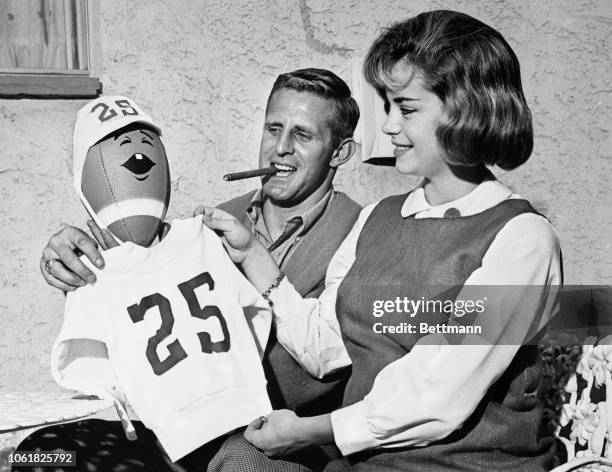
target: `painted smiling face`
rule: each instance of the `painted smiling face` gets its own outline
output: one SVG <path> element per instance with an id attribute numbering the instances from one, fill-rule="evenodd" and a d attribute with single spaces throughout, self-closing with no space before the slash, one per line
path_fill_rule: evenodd
<path id="1" fill-rule="evenodd" d="M 142 246 L 149 246 L 158 234 L 166 214 L 170 196 L 170 181 L 168 163 L 164 147 L 157 132 L 151 127 L 139 122 L 135 122 L 108 135 L 88 149 L 83 167 L 81 189 L 84 197 L 100 222 L 117 237 L 122 241 L 131 241 Z"/>

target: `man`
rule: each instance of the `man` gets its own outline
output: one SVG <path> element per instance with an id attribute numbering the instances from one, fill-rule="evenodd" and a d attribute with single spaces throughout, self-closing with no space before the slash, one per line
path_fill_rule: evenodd
<path id="1" fill-rule="evenodd" d="M 268 99 L 259 159 L 259 167 L 276 166 L 279 172 L 263 179 L 261 189 L 223 203 L 220 207 L 243 221 L 266 246 L 281 268 L 303 296 L 318 297 L 324 287 L 325 272 L 330 259 L 355 222 L 360 209 L 359 205 L 342 193 L 334 191 L 332 182 L 338 167 L 348 161 L 356 151 L 352 135 L 359 117 L 359 111 L 346 83 L 330 71 L 318 69 L 303 69 L 278 76 Z M 269 394 L 274 408 L 291 408 L 303 417 L 328 412 L 340 404 L 347 373 L 320 381 L 311 377 L 292 359 L 272 333 L 263 360 L 267 378 Z M 71 291 L 87 283 L 95 283 L 95 276 L 79 259 L 78 254 L 83 253 L 99 268 L 105 264 L 95 241 L 84 232 L 74 227 L 65 227 L 53 236 L 43 251 L 40 263 L 41 272 L 47 283 L 62 290 Z M 103 236 L 90 225 L 101 244 L 106 245 Z M 317 462 L 316 453 L 311 453 L 310 458 Z"/>

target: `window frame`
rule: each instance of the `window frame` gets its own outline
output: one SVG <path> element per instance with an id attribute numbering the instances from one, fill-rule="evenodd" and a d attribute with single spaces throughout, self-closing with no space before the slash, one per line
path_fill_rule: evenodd
<path id="1" fill-rule="evenodd" d="M 44 99 L 71 98 L 79 99 L 86 98 L 94 98 L 100 96 L 102 92 L 102 84 L 93 72 L 92 68 L 94 52 L 92 37 L 99 37 L 98 30 L 93 20 L 99 12 L 97 2 L 88 0 L 83 0 L 82 8 L 77 8 L 77 16 L 81 16 L 77 22 L 77 27 L 81 32 L 84 25 L 86 29 L 83 35 L 85 44 L 80 49 L 81 61 L 86 63 L 86 69 L 52 69 L 0 68 L 0 98 L 5 99 L 40 98 Z M 87 61 L 83 57 L 86 53 Z"/>

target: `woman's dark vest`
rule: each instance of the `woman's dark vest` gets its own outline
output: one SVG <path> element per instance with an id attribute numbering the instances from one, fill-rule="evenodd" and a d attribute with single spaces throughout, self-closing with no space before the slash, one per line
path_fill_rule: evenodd
<path id="1" fill-rule="evenodd" d="M 347 406 L 361 400 L 371 390 L 375 377 L 382 368 L 408 353 L 421 335 L 375 333 L 372 324 L 383 321 L 387 325 L 410 321 L 405 313 L 385 314 L 384 318 L 373 316 L 374 301 L 393 300 L 397 297 L 417 300 L 433 298 L 454 299 L 470 274 L 480 267 L 484 256 L 497 234 L 509 220 L 523 213 L 536 213 L 525 200 L 509 199 L 479 214 L 463 217 L 427 218 L 401 217 L 401 207 L 407 195 L 389 197 L 378 204 L 366 222 L 358 239 L 355 262 L 339 288 L 336 308 L 345 344 L 352 361 L 352 374 L 346 387 L 343 405 Z M 477 408 L 463 425 L 444 439 L 422 447 L 371 450 L 352 455 L 349 460 L 359 470 L 440 471 L 546 471 L 552 455 L 552 439 L 541 437 L 541 405 L 537 398 L 540 370 L 537 346 L 522 346 L 505 372 L 491 387 Z M 448 314 L 420 316 L 418 322 L 444 323 Z M 435 292 L 442 286 L 456 288 L 441 294 Z M 410 398 L 406 398 L 406 408 L 410 408 Z"/>

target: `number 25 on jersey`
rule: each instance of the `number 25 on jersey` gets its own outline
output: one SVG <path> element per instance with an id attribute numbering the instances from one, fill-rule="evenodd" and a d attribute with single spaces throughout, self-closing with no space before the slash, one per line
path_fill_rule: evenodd
<path id="1" fill-rule="evenodd" d="M 169 300 L 160 293 L 155 293 L 142 298 L 139 303 L 129 306 L 127 310 L 132 322 L 137 323 L 143 320 L 148 310 L 157 306 L 161 317 L 161 326 L 153 336 L 149 338 L 146 351 L 146 356 L 155 374 L 162 375 L 182 360 L 186 358 L 187 354 L 177 338 L 168 345 L 169 356 L 162 360 L 157 353 L 157 347 L 165 339 L 172 334 L 174 323 L 174 316 Z M 178 284 L 178 288 L 187 303 L 191 316 L 204 320 L 214 317 L 219 321 L 223 335 L 223 340 L 213 342 L 209 332 L 198 332 L 197 335 L 199 339 L 202 352 L 208 354 L 226 352 L 230 350 L 230 337 L 226 321 L 217 306 L 209 305 L 201 307 L 196 295 L 195 290 L 205 284 L 210 291 L 214 290 L 214 281 L 209 272 L 205 272 L 185 282 Z"/>

